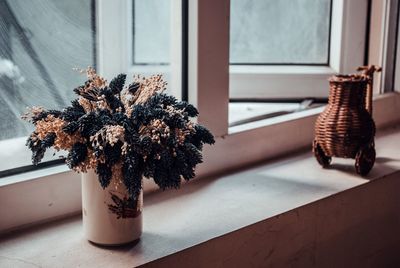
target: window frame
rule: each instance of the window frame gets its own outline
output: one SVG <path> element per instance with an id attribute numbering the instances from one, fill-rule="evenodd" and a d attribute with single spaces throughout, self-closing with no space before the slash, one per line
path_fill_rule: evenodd
<path id="1" fill-rule="evenodd" d="M 272 85 L 280 90 L 279 97 L 291 91 L 296 88 L 297 95 L 290 93 L 290 98 L 327 97 L 327 78 L 333 74 L 354 72 L 357 67 L 364 64 L 368 8 L 368 2 L 364 0 L 353 1 L 349 0 L 333 0 L 332 9 L 332 16 L 336 18 L 331 27 L 330 66 L 245 66 L 240 75 L 238 75 L 242 79 L 238 80 L 231 74 L 232 68 L 237 69 L 243 66 L 229 66 L 229 26 L 230 0 L 223 0 L 217 4 L 206 1 L 202 2 L 196 1 L 190 2 L 189 9 L 190 26 L 189 35 L 189 93 L 189 101 L 197 105 L 200 112 L 199 122 L 205 122 L 217 136 L 225 136 L 229 134 L 228 119 L 228 100 L 237 97 L 241 99 L 246 98 L 256 99 L 265 97 L 262 93 L 266 91 L 266 86 Z M 243 96 L 244 90 L 237 90 L 240 85 L 245 86 L 251 85 Z M 313 95 L 309 95 L 309 88 L 316 89 Z M 260 92 L 252 96 L 247 93 L 254 89 L 253 93 Z M 200 40 L 209 40 L 206 44 Z M 282 88 L 283 84 L 288 87 Z"/>
<path id="2" fill-rule="evenodd" d="M 24 137 L 20 137 L 2 140 L 0 140 L 0 152 L 6 152 L 2 154 L 0 159 L 7 159 L 5 168 L 1 167 L 0 170 L 0 180 L 4 177 L 8 176 L 12 176 L 16 174 L 33 171 L 57 165 L 64 163 L 64 160 L 57 158 L 64 154 L 61 152 L 53 152 L 54 154 L 52 157 L 51 155 L 50 149 L 44 157 L 42 162 L 35 166 L 29 161 L 28 163 L 26 160 L 31 158 L 32 153 L 28 150 L 25 144 L 28 136 Z M 96 30 L 98 27 L 96 24 L 96 20 L 97 0 L 90 0 L 91 18 L 92 41 L 93 49 L 92 57 L 93 59 L 93 67 L 97 68 L 97 58 L 98 54 L 96 50 L 96 38 L 97 40 Z M 12 161 L 13 165 L 9 167 L 6 165 Z"/>
<path id="3" fill-rule="evenodd" d="M 327 98 L 326 82 L 327 78 L 334 74 L 354 72 L 357 67 L 364 64 L 364 56 L 367 27 L 368 1 L 360 0 L 356 1 L 342 0 L 332 0 L 330 39 L 329 54 L 329 65 L 325 66 L 291 65 L 230 65 L 230 99 L 294 99 L 311 97 L 320 98 Z"/>
<path id="4" fill-rule="evenodd" d="M 133 21 L 133 0 L 107 1 L 101 1 L 97 0 L 98 10 L 97 14 L 98 34 L 98 41 L 99 47 L 98 52 L 98 73 L 109 79 L 120 73 L 125 73 L 130 77 L 135 74 L 150 74 L 157 73 L 165 75 L 169 70 L 171 75 L 169 88 L 169 92 L 179 99 L 182 97 L 182 79 L 181 75 L 182 71 L 182 13 L 181 9 L 183 0 L 171 0 L 171 35 L 170 46 L 171 60 L 169 65 L 151 64 L 132 64 L 132 52 L 133 33 L 132 29 Z"/>
<path id="5" fill-rule="evenodd" d="M 171 0 L 171 10 L 172 14 L 171 29 L 174 29 L 171 40 L 171 58 L 175 59 L 168 66 L 155 64 L 143 65 L 135 65 L 131 63 L 132 53 L 131 44 L 133 40 L 133 33 L 131 28 L 132 22 L 132 18 L 131 14 L 133 1 L 129 0 L 122 0 L 117 2 L 107 1 L 91 0 L 92 8 L 94 12 L 93 21 L 93 44 L 99 46 L 94 48 L 94 66 L 98 72 L 109 80 L 116 75 L 120 73 L 125 73 L 129 76 L 140 73 L 155 73 L 166 74 L 169 68 L 172 74 L 170 92 L 180 100 L 182 97 L 182 78 L 180 74 L 182 69 L 182 61 L 181 50 L 182 46 L 180 26 L 182 19 L 182 11 L 181 13 L 182 0 Z M 24 160 L 31 158 L 31 152 L 26 148 L 25 143 L 26 137 L 19 137 L 0 141 L 0 148 L 4 151 L 11 161 L 15 163 L 12 167 L 6 167 L 0 170 L 0 177 L 11 176 L 19 173 L 31 171 L 63 163 L 63 159 L 56 159 L 63 153 L 57 153 L 55 157 L 51 157 L 49 151 L 45 156 L 42 162 L 35 166 Z M 23 157 L 16 157 L 21 155 L 22 153 Z"/>
<path id="6" fill-rule="evenodd" d="M 399 51 L 400 47 L 399 40 L 400 6 L 399 1 L 393 0 L 392 1 L 381 3 L 386 11 L 383 22 L 384 26 L 382 31 L 384 36 L 383 41 L 382 57 L 383 59 L 382 68 L 383 66 L 384 71 L 381 78 L 381 92 L 389 92 L 399 89 L 399 78 L 398 78 L 400 74 L 399 70 L 400 66 Z"/>
<path id="7" fill-rule="evenodd" d="M 189 101 L 197 106 L 200 113 L 199 122 L 210 128 L 217 138 L 216 146 L 205 148 L 205 154 L 206 164 L 199 166 L 199 174 L 211 174 L 237 168 L 260 161 L 287 154 L 305 148 L 309 148 L 313 137 L 314 123 L 318 114 L 322 111 L 323 107 L 276 118 L 229 128 L 228 124 L 229 86 L 233 88 L 229 76 L 229 0 L 222 0 L 215 3 L 211 0 L 199 0 L 190 2 L 189 9 L 189 56 Z M 331 70 L 325 71 L 322 79 L 324 90 L 328 93 L 328 77 L 338 72 L 349 73 L 355 72 L 356 68 L 367 63 L 382 65 L 382 60 L 376 61 L 364 62 L 366 38 L 368 2 L 363 0 L 354 1 L 350 0 L 334 0 L 334 8 L 341 11 L 341 22 L 340 27 L 333 28 L 332 34 L 344 38 L 339 44 L 331 43 L 331 50 L 342 58 L 331 57 Z M 374 117 L 379 127 L 399 120 L 394 109 L 382 107 L 399 107 L 399 95 L 389 94 L 384 96 L 377 96 L 374 102 L 376 106 Z M 383 48 L 367 47 L 375 50 L 369 53 L 380 53 Z M 299 68 L 296 75 L 304 75 Z M 378 27 L 385 29 L 385 25 L 381 23 Z M 387 10 L 381 10 L 382 14 L 386 14 Z M 360 18 L 360 12 L 365 15 Z M 201 40 L 208 40 L 207 44 Z M 354 56 L 353 60 L 348 59 Z M 364 30 L 359 31 L 360 27 Z"/>

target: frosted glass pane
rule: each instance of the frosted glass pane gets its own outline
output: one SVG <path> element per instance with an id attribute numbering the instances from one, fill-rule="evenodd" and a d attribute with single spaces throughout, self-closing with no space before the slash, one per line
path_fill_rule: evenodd
<path id="1" fill-rule="evenodd" d="M 0 0 L 0 140 L 25 136 L 32 130 L 32 126 L 20 119 L 20 115 L 25 111 L 26 107 L 35 105 L 53 108 L 59 108 L 67 105 L 74 95 L 73 89 L 85 80 L 84 76 L 73 70 L 74 67 L 83 68 L 94 64 L 93 42 L 91 1 L 71 0 L 65 1 L 43 0 L 28 1 L 24 0 Z"/>
<path id="2" fill-rule="evenodd" d="M 237 63 L 266 64 L 328 64 L 328 54 L 331 0 L 231 0 L 230 33 L 230 63 Z"/>
<path id="3" fill-rule="evenodd" d="M 137 63 L 152 64 L 164 64 L 169 62 L 170 40 L 170 35 L 171 31 L 170 26 L 170 13 L 171 5 L 170 0 L 134 0 L 133 25 L 133 64 Z"/>

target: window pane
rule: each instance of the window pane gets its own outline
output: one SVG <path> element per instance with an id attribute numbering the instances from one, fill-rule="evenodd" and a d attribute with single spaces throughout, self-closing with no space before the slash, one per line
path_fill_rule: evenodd
<path id="1" fill-rule="evenodd" d="M 166 92 L 179 98 L 181 94 L 181 73 L 182 69 L 181 53 L 182 39 L 181 35 L 182 31 L 182 0 L 135 0 L 131 2 L 132 4 L 132 62 L 128 74 L 138 74 L 146 76 L 157 74 L 161 74 L 168 83 Z"/>
<path id="2" fill-rule="evenodd" d="M 67 105 L 74 96 L 72 89 L 84 82 L 86 77 L 73 70 L 73 68 L 84 68 L 94 65 L 94 52 L 93 45 L 94 35 L 92 29 L 93 0 L 74 0 L 64 1 L 42 0 L 29 1 L 23 0 L 0 0 L 0 149 L 8 148 L 9 152 L 21 146 L 18 157 L 25 162 L 18 164 L 13 161 L 3 161 L 5 151 L 0 152 L 1 161 L 0 170 L 8 169 L 12 165 L 30 165 L 29 149 L 24 148 L 24 138 L 19 139 L 17 143 L 15 138 L 26 136 L 33 130 L 32 126 L 19 118 L 28 106 L 42 106 L 59 109 Z M 8 139 L 14 139 L 13 143 Z M 26 151 L 26 155 L 21 154 Z"/>
<path id="3" fill-rule="evenodd" d="M 231 0 L 230 33 L 230 62 L 233 64 L 328 64 L 329 46 L 330 18 L 331 0 L 240 0 Z"/>
<path id="4" fill-rule="evenodd" d="M 1 0 L 0 39 L 0 81 L 1 85 L 0 112 L 1 127 L 0 139 L 13 138 L 26 135 L 30 132 L 30 126 L 19 119 L 27 106 L 40 105 L 52 108 L 59 108 L 66 105 L 73 97 L 72 89 L 81 83 L 85 77 L 72 70 L 74 67 L 85 68 L 93 63 L 93 56 L 90 1 L 71 0 L 67 1 L 38 0 L 34 1 L 16 0 L 9 1 Z"/>
<path id="5" fill-rule="evenodd" d="M 133 5 L 133 64 L 168 64 L 170 59 L 170 42 L 171 26 L 170 28 L 171 1 L 167 0 L 134 0 Z"/>

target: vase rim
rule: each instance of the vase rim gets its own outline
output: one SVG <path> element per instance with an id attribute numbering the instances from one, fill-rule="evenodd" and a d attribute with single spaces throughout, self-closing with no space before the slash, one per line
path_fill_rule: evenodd
<path id="1" fill-rule="evenodd" d="M 361 75 L 355 74 L 347 75 L 343 74 L 339 74 L 337 75 L 331 76 L 328 80 L 329 82 L 338 83 L 354 83 L 365 82 L 367 81 L 367 77 Z"/>

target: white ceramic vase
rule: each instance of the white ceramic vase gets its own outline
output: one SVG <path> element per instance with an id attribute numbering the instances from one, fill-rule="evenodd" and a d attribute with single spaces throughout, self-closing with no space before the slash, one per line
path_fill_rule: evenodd
<path id="1" fill-rule="evenodd" d="M 142 231 L 142 221 L 143 193 L 141 192 L 137 200 L 131 200 L 123 183 L 116 183 L 112 181 L 105 190 L 100 185 L 97 174 L 92 169 L 86 173 L 82 173 L 82 202 L 83 224 L 84 233 L 87 239 L 94 243 L 102 245 L 119 245 L 129 243 L 140 238 Z"/>

